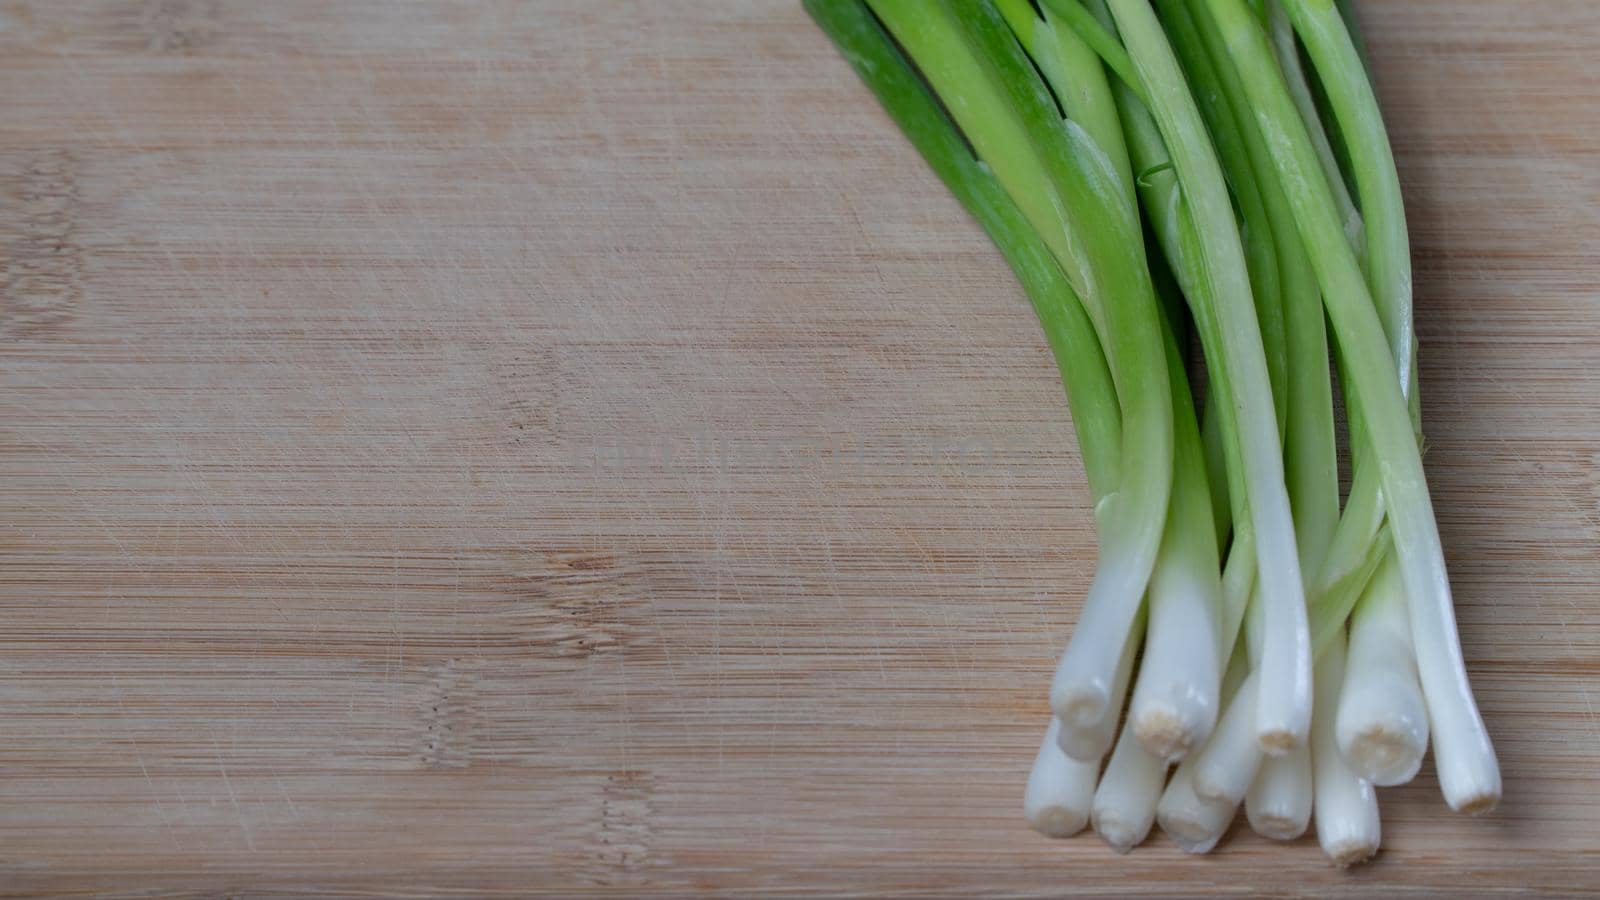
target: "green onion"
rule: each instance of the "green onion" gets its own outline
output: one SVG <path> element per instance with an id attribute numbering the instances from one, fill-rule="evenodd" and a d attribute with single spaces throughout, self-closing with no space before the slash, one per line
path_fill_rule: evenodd
<path id="1" fill-rule="evenodd" d="M 1251 296 L 1242 246 L 1215 152 L 1189 89 L 1157 20 L 1146 0 L 1110 0 L 1109 6 L 1142 79 L 1152 112 L 1172 158 L 1195 230 L 1213 306 L 1195 309 L 1203 337 L 1209 331 L 1218 338 L 1209 365 L 1227 370 L 1245 474 L 1245 492 L 1257 544 L 1258 578 L 1270 640 L 1263 650 L 1261 695 L 1257 698 L 1255 732 L 1264 749 L 1271 753 L 1288 752 L 1304 740 L 1310 725 L 1311 656 L 1303 586 L 1267 367 Z"/>
<path id="2" fill-rule="evenodd" d="M 1347 670 L 1338 699 L 1336 734 L 1339 751 L 1354 772 L 1377 786 L 1392 786 L 1410 781 L 1420 767 L 1428 738 L 1427 710 L 1419 683 L 1405 595 L 1394 555 L 1388 553 L 1370 583 L 1351 619 Z"/>
<path id="3" fill-rule="evenodd" d="M 1119 853 L 1143 841 L 1154 822 L 1186 852 L 1209 851 L 1243 804 L 1256 832 L 1279 841 L 1303 834 L 1314 810 L 1323 851 L 1342 866 L 1374 853 L 1380 833 L 1374 789 L 1413 777 L 1431 735 L 1444 795 L 1453 808 L 1481 812 L 1500 797 L 1499 769 L 1465 676 L 1440 542 L 1422 469 L 1409 245 L 1397 171 L 1348 4 L 1335 0 L 808 0 L 805 6 L 936 173 L 999 247 L 1032 303 L 1063 380 L 1095 507 L 1100 562 L 1049 691 L 1052 712 L 1024 791 L 1024 816 L 1037 832 L 1063 838 L 1090 824 Z M 1330 358 L 1345 394 L 1353 480 L 1342 510 L 1339 503 Z M 1185 361 L 1188 335 L 1198 336 L 1208 378 L 1198 419 Z"/>
<path id="4" fill-rule="evenodd" d="M 1217 716 L 1221 599 L 1217 547 L 1207 526 L 1213 515 L 1198 427 L 1190 404 L 1174 403 L 1175 479 L 1163 541 L 1149 588 L 1149 626 L 1145 652 L 1165 661 L 1163 665 L 1142 669 L 1129 712 L 1129 724 L 1146 750 L 1164 758 L 1179 758 L 1208 734 Z M 1085 128 L 1110 159 L 1123 193 L 1131 205 L 1135 189 L 1113 95 L 1093 46 L 1103 46 L 1108 33 L 1090 16 L 1087 27 L 1100 36 L 1099 45 L 1082 40 L 1046 7 L 1041 20 L 1026 3 L 1002 3 L 999 8 L 1023 48 L 1036 61 L 1067 116 L 1088 123 Z M 1174 334 L 1168 333 L 1166 353 L 1174 398 L 1191 396 Z M 1106 716 L 1101 723 L 1114 725 L 1116 716 Z"/>
<path id="5" fill-rule="evenodd" d="M 806 9 L 836 44 L 941 179 L 988 232 L 1020 280 L 1041 323 L 1063 378 L 1089 483 L 1097 505 L 1116 491 L 1121 453 L 1121 415 L 1112 381 L 1091 322 L 1055 259 L 990 172 L 972 156 L 961 135 L 896 46 L 860 0 L 806 0 Z M 1025 816 L 1032 826 L 1049 836 L 1065 836 L 1080 830 L 1087 821 L 1099 760 L 1075 761 L 1063 749 L 1061 721 L 1053 718 L 1040 744 L 1025 794 Z M 1118 679 L 1125 684 L 1132 655 L 1129 651 L 1118 660 Z"/>
<path id="6" fill-rule="evenodd" d="M 1345 675 L 1345 651 L 1343 635 L 1338 635 L 1319 658 L 1316 671 L 1317 689 L 1317 710 L 1313 727 L 1312 756 L 1316 826 L 1319 842 L 1326 855 L 1338 866 L 1344 867 L 1369 858 L 1377 851 L 1382 836 L 1375 793 L 1371 784 L 1352 771 L 1338 751 L 1334 723 L 1338 691 Z"/>
<path id="7" fill-rule="evenodd" d="M 1246 816 L 1253 830 L 1273 840 L 1288 841 L 1298 838 L 1308 828 L 1313 804 L 1313 783 L 1310 746 L 1305 744 L 1288 754 L 1263 760 L 1245 797 Z"/>
<path id="8" fill-rule="evenodd" d="M 1377 462 L 1410 607 L 1423 686 L 1427 694 L 1441 786 L 1452 809 L 1481 813 L 1497 804 L 1501 789 L 1498 765 L 1468 684 L 1456 629 L 1445 562 L 1408 407 L 1380 319 L 1356 256 L 1349 248 L 1313 146 L 1286 87 L 1262 28 L 1241 0 L 1208 0 L 1246 85 L 1256 117 L 1278 152 L 1273 157 L 1292 204 L 1298 229 L 1312 259 L 1367 437 Z"/>
<path id="9" fill-rule="evenodd" d="M 1119 490 L 1102 500 L 1101 557 L 1082 612 L 1051 689 L 1051 705 L 1067 726 L 1090 727 L 1107 715 L 1118 650 L 1129 630 L 1156 561 L 1172 479 L 1173 423 L 1158 307 L 1146 262 L 1136 210 L 1123 198 L 1112 160 L 1081 123 L 1061 119 L 1046 89 L 992 6 L 908 0 L 871 0 L 870 5 L 920 68 L 978 154 L 1040 234 L 1085 304 L 1109 363 L 1122 412 L 1123 454 Z"/>

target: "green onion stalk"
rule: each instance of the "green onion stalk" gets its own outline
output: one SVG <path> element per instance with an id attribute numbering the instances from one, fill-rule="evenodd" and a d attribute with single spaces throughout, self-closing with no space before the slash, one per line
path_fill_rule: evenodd
<path id="1" fill-rule="evenodd" d="M 1496 758 L 1469 687 L 1456 630 L 1449 581 L 1408 402 L 1382 320 L 1358 258 L 1347 243 L 1339 212 L 1311 139 L 1280 72 L 1264 27 L 1242 0 L 1206 0 L 1242 77 L 1259 125 L 1277 151 L 1273 159 L 1290 200 L 1299 233 L 1310 254 L 1365 435 L 1378 469 L 1410 612 L 1421 679 L 1427 699 L 1441 786 L 1451 808 L 1474 812 L 1493 807 L 1501 794 L 1501 783 Z M 1325 0 L 1290 1 L 1290 15 L 1308 19 L 1321 14 L 1314 26 L 1324 28 L 1331 13 L 1359 71 L 1359 62 L 1335 6 Z M 1367 231 L 1385 234 L 1362 196 Z M 1325 75 L 1330 97 L 1342 88 Z M 1371 142 L 1357 140 L 1346 143 L 1348 150 Z M 1309 29 L 1296 25 L 1303 39 Z M 1376 116 L 1375 99 L 1368 114 Z M 1344 129 L 1357 123 L 1342 120 Z"/>
<path id="2" fill-rule="evenodd" d="M 1129 726 L 1143 746 L 1165 759 L 1177 759 L 1208 734 L 1216 718 L 1221 667 L 1222 588 L 1218 573 L 1218 549 L 1212 524 L 1213 512 L 1204 456 L 1176 334 L 1169 315 L 1166 354 L 1172 385 L 1175 434 L 1175 477 L 1166 530 L 1149 589 L 1149 618 L 1144 657 L 1161 662 L 1142 667 L 1129 711 Z M 1046 6 L 1041 17 L 1026 0 L 1002 0 L 997 6 L 1025 52 L 1036 62 L 1069 120 L 1081 121 L 1111 162 L 1122 195 L 1129 206 L 1137 202 L 1136 188 L 1113 91 L 1100 57 L 1118 45 L 1104 35 L 1083 37 Z M 1124 60 L 1120 65 L 1127 72 L 1132 64 Z"/>
<path id="3" fill-rule="evenodd" d="M 1094 323 L 1117 393 L 1124 431 L 1118 490 L 1100 503 L 1100 561 L 1076 628 L 1052 683 L 1050 703 L 1066 727 L 1089 728 L 1111 713 L 1112 690 L 1121 649 L 1141 606 L 1159 550 L 1172 481 L 1174 426 L 1158 304 L 1146 262 L 1137 210 L 1124 195 L 1113 160 L 1083 122 L 1064 118 L 998 12 L 991 5 L 938 0 L 870 0 L 869 5 L 921 71 L 960 129 L 1048 247 Z"/>

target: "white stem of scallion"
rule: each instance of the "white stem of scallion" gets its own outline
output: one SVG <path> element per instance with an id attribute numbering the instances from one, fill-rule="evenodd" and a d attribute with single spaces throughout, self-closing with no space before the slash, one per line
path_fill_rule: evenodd
<path id="1" fill-rule="evenodd" d="M 1119 853 L 1125 853 L 1145 839 L 1155 818 L 1157 805 L 1162 795 L 1168 767 L 1166 762 L 1144 748 L 1130 727 L 1124 726 L 1094 795 L 1091 818 L 1094 829 L 1108 845 Z"/>
<path id="2" fill-rule="evenodd" d="M 1347 665 L 1336 718 L 1337 747 L 1352 770 L 1377 786 L 1391 786 L 1407 782 L 1419 771 L 1429 735 L 1426 705 L 1419 685 L 1404 591 L 1395 554 L 1386 554 L 1351 619 Z"/>
<path id="3" fill-rule="evenodd" d="M 1179 765 L 1168 782 L 1157 807 L 1157 821 L 1164 832 L 1186 853 L 1203 854 L 1213 849 L 1227 829 L 1237 811 L 1237 805 L 1203 799 L 1194 790 L 1194 765 L 1191 757 Z"/>
<path id="4" fill-rule="evenodd" d="M 1130 727 L 1144 747 L 1166 761 L 1178 761 L 1209 736 L 1217 720 L 1219 675 L 1217 630 L 1218 580 L 1214 569 L 1209 578 L 1197 581 L 1178 573 L 1168 573 L 1158 560 L 1150 592 L 1151 618 L 1145 652 L 1148 663 L 1140 672 L 1129 713 Z"/>
<path id="5" fill-rule="evenodd" d="M 1024 795 L 1024 813 L 1026 820 L 1034 830 L 1048 837 L 1059 838 L 1069 837 L 1081 831 L 1089 821 L 1099 767 L 1099 761 L 1084 762 L 1068 758 L 1058 747 L 1059 723 L 1053 718 L 1043 738 L 1028 779 Z"/>
<path id="6" fill-rule="evenodd" d="M 1157 806 L 1157 820 L 1163 830 L 1187 853 L 1207 853 L 1226 830 L 1237 810 L 1237 804 L 1205 800 L 1196 793 L 1194 783 L 1197 754 L 1190 754 L 1178 767 L 1170 778 Z M 1239 696 L 1249 668 L 1248 654 L 1237 648 L 1232 654 L 1222 682 L 1221 696 L 1226 698 L 1225 706 L 1229 705 Z"/>
<path id="7" fill-rule="evenodd" d="M 1260 674 L 1258 669 L 1245 679 L 1227 707 L 1208 741 L 1191 757 L 1194 761 L 1193 788 L 1204 799 L 1236 806 L 1244 799 L 1262 759 L 1263 753 L 1255 732 L 1255 709 L 1259 695 Z"/>
<path id="8" fill-rule="evenodd" d="M 1286 841 L 1298 838 L 1308 827 L 1312 810 L 1312 777 L 1310 747 L 1306 745 L 1286 755 L 1264 758 L 1245 799 L 1247 819 L 1257 833 L 1274 840 Z"/>
<path id="9" fill-rule="evenodd" d="M 1145 631 L 1143 610 L 1141 610 L 1125 640 L 1112 682 L 1107 714 L 1099 721 L 1088 726 L 1071 725 L 1056 717 L 1058 747 L 1069 757 L 1079 761 L 1099 762 L 1111 748 L 1117 733 L 1117 728 L 1134 667 Z"/>
<path id="10" fill-rule="evenodd" d="M 1354 773 L 1345 763 L 1337 747 L 1335 717 L 1345 666 L 1344 635 L 1337 635 L 1318 659 L 1316 670 L 1316 712 L 1313 725 L 1312 750 L 1315 820 L 1319 843 L 1329 858 L 1338 866 L 1348 866 L 1371 857 L 1380 846 L 1381 832 L 1376 796 L 1372 785 Z"/>
<path id="11" fill-rule="evenodd" d="M 1175 475 L 1166 531 L 1148 592 L 1149 626 L 1144 653 L 1148 663 L 1141 667 L 1129 713 L 1129 726 L 1146 749 L 1167 761 L 1179 760 L 1209 735 L 1217 719 L 1222 668 L 1219 653 L 1223 594 L 1211 513 L 1211 500 L 1198 424 L 1191 403 L 1175 404 Z M 1167 335 L 1168 368 L 1174 397 L 1188 397 L 1189 389 L 1175 340 Z"/>

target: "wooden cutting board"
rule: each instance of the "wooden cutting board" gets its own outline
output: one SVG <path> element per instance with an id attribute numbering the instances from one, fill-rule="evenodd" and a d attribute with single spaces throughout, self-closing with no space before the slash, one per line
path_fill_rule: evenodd
<path id="1" fill-rule="evenodd" d="M 1600 343 L 1600 8 L 1588 0 L 1368 0 L 1363 11 L 1411 207 L 1431 472 L 1471 672 L 1505 770 L 1506 803 L 1484 820 L 1449 815 L 1431 773 L 1382 795 L 1386 852 L 1359 872 L 1330 871 L 1312 839 L 1272 846 L 1240 826 L 1210 859 L 1187 859 L 1162 838 L 1123 858 L 1088 837 L 1051 843 L 1022 826 L 1020 791 L 1045 717 L 1044 686 L 1094 565 L 1088 498 L 1056 375 L 1028 307 L 997 257 L 793 2 L 418 3 L 208 0 L 0 1 L 0 857 L 0 893 L 708 892 L 1157 893 L 1575 890 L 1600 887 L 1599 657 Z"/>

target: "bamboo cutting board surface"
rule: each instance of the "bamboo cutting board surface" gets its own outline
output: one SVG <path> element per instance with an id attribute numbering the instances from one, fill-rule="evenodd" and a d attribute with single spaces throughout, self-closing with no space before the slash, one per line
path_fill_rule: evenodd
<path id="1" fill-rule="evenodd" d="M 1120 858 L 1089 837 L 1050 843 L 1024 828 L 1018 798 L 1045 717 L 1044 686 L 1094 566 L 1089 501 L 1057 378 L 1029 309 L 1000 261 L 793 2 L 416 3 L 207 0 L 0 1 L 0 858 L 0 892 L 394 893 L 883 892 L 958 894 L 1580 890 L 1600 886 L 1600 721 L 1597 717 L 1600 280 L 1600 9 L 1587 0 L 1368 0 L 1363 10 L 1413 219 L 1430 471 L 1473 679 L 1506 773 L 1506 803 L 1485 820 L 1451 817 L 1430 774 L 1382 795 L 1386 849 L 1377 863 L 1348 874 L 1327 869 L 1313 839 L 1272 846 L 1240 826 L 1211 859 L 1186 859 L 1161 837 Z"/>

